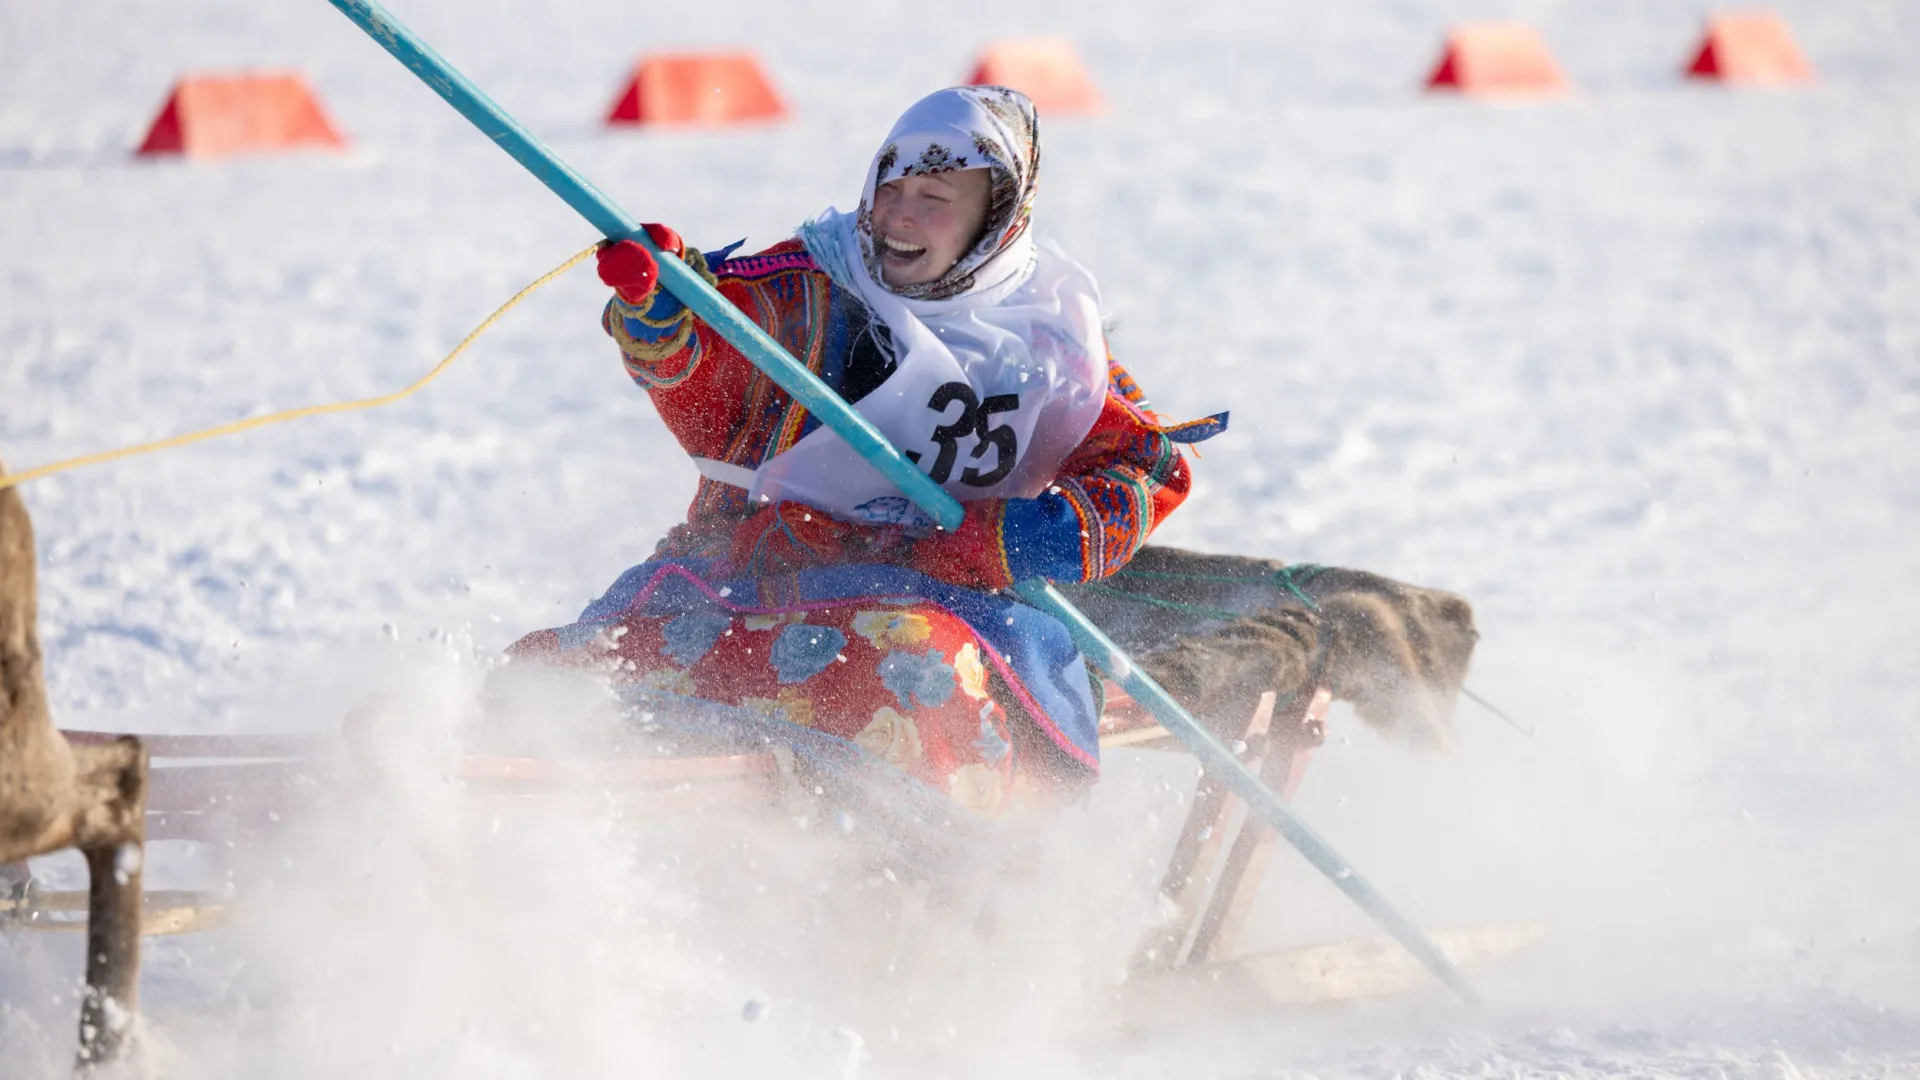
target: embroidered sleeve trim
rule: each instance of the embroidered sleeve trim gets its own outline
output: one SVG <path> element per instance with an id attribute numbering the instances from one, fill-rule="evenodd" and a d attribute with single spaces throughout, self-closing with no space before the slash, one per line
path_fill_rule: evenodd
<path id="1" fill-rule="evenodd" d="M 1006 531 L 1006 504 L 997 500 L 991 511 L 993 516 L 991 535 L 999 570 L 1005 575 L 1005 581 L 1010 585 L 1017 583 L 1019 579 L 1015 576 L 1009 555 Z"/>

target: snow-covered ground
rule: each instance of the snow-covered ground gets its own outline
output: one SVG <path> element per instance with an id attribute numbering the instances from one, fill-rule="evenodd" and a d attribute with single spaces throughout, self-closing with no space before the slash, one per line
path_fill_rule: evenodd
<path id="1" fill-rule="evenodd" d="M 1340 719 L 1302 794 L 1301 811 L 1425 924 L 1549 920 L 1549 943 L 1481 977 L 1492 1005 L 1470 1014 L 1435 998 L 1104 1031 L 1064 1002 L 1111 943 L 1003 955 L 938 1021 L 905 1020 L 911 1053 L 874 1054 L 875 1076 L 992 1071 L 1031 1076 L 1920 1075 L 1920 288 L 1920 8 L 1900 2 L 1777 2 L 1822 79 L 1804 90 L 1732 93 L 1675 80 L 1704 9 L 1666 2 L 1050 3 L 623 4 L 413 0 L 396 12 L 624 205 L 705 245 L 772 242 L 828 202 L 850 203 L 875 142 L 905 103 L 964 72 L 983 40 L 1034 32 L 1072 36 L 1113 103 L 1108 115 L 1048 124 L 1040 222 L 1102 279 L 1123 356 L 1165 413 L 1234 410 L 1234 432 L 1205 446 L 1197 494 L 1158 538 L 1197 547 L 1363 567 L 1467 595 L 1484 634 L 1471 686 L 1541 728 L 1533 741 L 1468 708 L 1453 756 L 1414 759 Z M 592 239 L 590 231 L 324 3 L 0 4 L 0 452 L 14 468 L 297 404 L 374 394 L 410 381 L 511 292 Z M 39 482 L 24 490 L 41 536 L 42 621 L 58 718 L 65 726 L 191 731 L 323 728 L 371 687 L 456 695 L 468 671 L 523 631 L 567 619 L 678 518 L 694 476 L 597 329 L 602 290 L 584 268 L 528 302 L 424 395 L 385 410 L 308 422 Z M 282 939 L 151 945 L 148 998 L 177 1075 L 611 1075 L 827 1068 L 835 1024 L 884 1046 L 885 1008 L 848 986 L 770 995 L 768 1023 L 741 1026 L 742 986 L 804 982 L 796 969 L 554 927 L 636 904 L 658 922 L 779 924 L 750 900 L 690 916 L 671 869 L 581 870 L 597 838 L 579 821 L 448 879 L 544 883 L 564 901 L 552 920 L 483 899 L 437 908 L 396 855 L 314 846 L 292 884 Z M 354 145 L 353 152 L 187 165 L 126 158 L 177 73 L 243 67 L 304 69 Z M 639 50 L 736 44 L 758 48 L 798 112 L 792 124 L 735 132 L 611 136 L 594 124 Z M 1415 93 L 1450 21 L 1521 16 L 1549 40 L 1581 92 L 1566 101 L 1500 108 Z M 39 939 L 0 943 L 0 1073 L 33 1076 L 65 1055 L 69 1022 L 54 1000 L 79 957 Z M 1266 896 L 1259 945 L 1364 932 L 1333 892 L 1295 867 Z M 1144 764 L 1119 754 L 1102 820 L 1145 814 Z M 1104 900 L 1098 851 L 1039 906 L 1071 912 Z M 1024 983 L 1055 998 L 1034 1009 L 992 991 Z M 433 834 L 445 805 L 426 798 L 412 838 Z"/>

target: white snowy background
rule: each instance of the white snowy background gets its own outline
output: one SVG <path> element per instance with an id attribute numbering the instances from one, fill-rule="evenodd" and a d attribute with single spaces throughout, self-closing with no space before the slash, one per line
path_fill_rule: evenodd
<path id="1" fill-rule="evenodd" d="M 875 1076 L 989 1071 L 1030 1076 L 1920 1076 L 1920 272 L 1920 7 L 1900 2 L 1776 2 L 1821 79 L 1790 91 L 1726 91 L 1677 79 L 1707 8 L 1697 3 L 1412 0 L 1240 3 L 621 3 L 410 0 L 395 12 L 637 217 L 671 223 L 696 245 L 770 244 L 829 202 L 847 206 L 890 119 L 921 93 L 963 78 L 984 41 L 1039 32 L 1073 38 L 1111 102 L 1108 114 L 1048 122 L 1039 222 L 1102 281 L 1121 354 L 1162 411 L 1183 418 L 1231 407 L 1234 431 L 1204 447 L 1195 495 L 1156 539 L 1213 550 L 1362 567 L 1468 596 L 1484 633 L 1470 686 L 1541 729 L 1532 741 L 1467 706 L 1453 755 L 1414 758 L 1340 717 L 1302 792 L 1301 811 L 1424 924 L 1551 923 L 1548 944 L 1480 977 L 1492 1005 L 1467 1013 L 1434 994 L 1385 1004 L 1180 1021 L 1109 1037 L 988 1029 L 998 1048 L 963 1069 L 935 1050 L 871 1059 Z M 416 377 L 508 294 L 593 239 L 589 229 L 324 2 L 0 3 L 0 454 L 13 469 L 278 408 L 385 392 Z M 51 691 L 63 726 L 161 731 L 324 729 L 383 679 L 431 682 L 574 614 L 679 518 L 695 476 L 597 328 L 603 290 L 584 267 L 527 303 L 429 391 L 396 407 L 280 428 L 32 483 Z M 497 963 L 545 979 L 475 994 L 470 1006 L 554 1022 L 394 1030 L 393 1015 L 450 991 L 393 954 L 362 958 L 361 1011 L 223 988 L 189 941 L 150 945 L 149 1002 L 174 1075 L 730 1075 L 754 1071 L 731 988 L 713 992 L 733 1023 L 581 1005 L 632 1040 L 567 1032 L 566 987 L 616 985 L 526 945 L 545 931 L 471 925 L 401 901 L 372 954 L 420 933 L 471 975 Z M 186 164 L 128 157 L 176 75 L 242 68 L 305 71 L 352 151 Z M 757 49 L 796 112 L 791 123 L 728 132 L 606 133 L 597 123 L 639 51 L 739 45 Z M 1501 107 L 1416 92 L 1454 20 L 1521 17 L 1541 30 L 1578 88 L 1565 100 Z M 0 1073 L 58 1073 L 71 1032 L 57 999 L 79 953 L 41 939 L 0 942 Z M 1257 945 L 1366 932 L 1332 891 L 1294 867 L 1269 890 Z M 619 978 L 723 985 L 719 960 Z"/>

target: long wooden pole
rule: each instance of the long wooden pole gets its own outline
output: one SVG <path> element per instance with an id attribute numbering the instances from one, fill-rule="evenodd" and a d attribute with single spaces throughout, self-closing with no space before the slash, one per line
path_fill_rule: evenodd
<path id="1" fill-rule="evenodd" d="M 1439 949 L 1174 700 L 1047 582 L 1036 580 L 1018 586 L 1022 598 L 1063 620 L 1089 658 L 1147 708 L 1193 751 L 1204 767 L 1230 787 L 1336 885 L 1463 999 L 1477 1000 L 1471 987 Z M 959 503 L 910 462 L 845 401 L 678 258 L 659 259 L 662 285 L 844 440 L 945 528 L 958 528 L 964 514 Z M 659 253 L 637 221 L 560 159 L 375 0 L 328 0 L 610 240 L 632 239 Z"/>

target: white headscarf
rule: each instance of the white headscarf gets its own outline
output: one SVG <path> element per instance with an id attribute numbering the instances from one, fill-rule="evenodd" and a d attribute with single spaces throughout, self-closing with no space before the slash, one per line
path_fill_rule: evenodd
<path id="1" fill-rule="evenodd" d="M 937 281 L 888 289 L 912 300 L 938 300 L 988 290 L 1024 273 L 1033 258 L 1030 221 L 1036 192 L 1039 162 L 1037 114 L 1027 96 L 1002 86 L 954 87 L 925 97 L 903 114 L 870 167 L 854 222 L 863 266 L 874 281 L 883 280 L 879 249 L 872 232 L 872 211 L 878 187 L 899 178 L 978 168 L 989 170 L 990 192 L 985 225 L 976 244 Z"/>
<path id="2" fill-rule="evenodd" d="M 1035 111 L 1023 94 L 1001 87 L 965 87 L 936 91 L 904 113 L 872 163 L 856 214 L 830 209 L 798 231 L 815 262 L 839 285 L 857 295 L 890 330 L 897 370 L 854 407 L 949 492 L 962 501 L 993 497 L 1034 497 L 1044 490 L 1091 428 L 1104 403 L 1109 371 L 1097 287 L 1089 273 L 1050 243 L 1035 243 L 1029 228 L 1039 160 Z M 984 167 L 991 172 L 988 218 L 982 239 L 936 282 L 893 289 L 882 284 L 871 226 L 871 206 L 878 186 L 900 177 Z M 844 519 L 882 523 L 930 524 L 896 489 L 832 432 L 821 426 L 751 474 L 750 497 L 802 501 Z"/>

